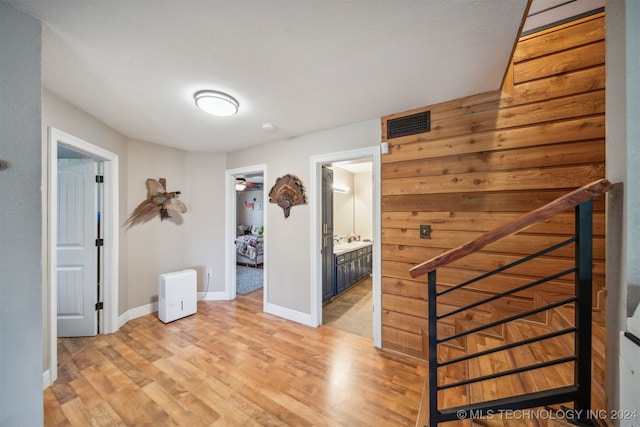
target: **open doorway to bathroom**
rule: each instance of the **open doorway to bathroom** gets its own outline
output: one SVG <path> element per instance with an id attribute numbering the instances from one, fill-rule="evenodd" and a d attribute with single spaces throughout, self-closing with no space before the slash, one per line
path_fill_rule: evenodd
<path id="1" fill-rule="evenodd" d="M 371 201 L 372 242 L 371 253 L 372 269 L 371 273 L 372 281 L 372 310 L 370 314 L 372 318 L 373 346 L 377 348 L 382 348 L 381 277 L 381 220 L 380 209 L 381 201 L 380 174 L 381 154 L 379 146 L 373 145 L 368 147 L 338 152 L 328 153 L 310 157 L 310 169 L 312 173 L 310 177 L 309 194 L 309 200 L 313 201 L 310 220 L 311 278 L 310 282 L 311 296 L 311 309 L 310 324 L 316 326 L 323 326 L 323 303 L 325 299 L 323 278 L 328 272 L 335 271 L 331 268 L 333 263 L 324 262 L 327 253 L 333 257 L 333 239 L 326 239 L 325 226 L 323 222 L 323 213 L 326 209 L 323 199 L 327 192 L 323 192 L 323 188 L 327 188 L 323 175 L 327 165 L 332 165 L 337 162 L 352 161 L 359 159 L 371 159 L 372 164 L 371 179 Z M 331 246 L 330 251 L 325 249 L 325 243 Z"/>
<path id="2" fill-rule="evenodd" d="M 373 240 L 373 197 L 372 158 L 367 157 L 358 159 L 328 163 L 323 165 L 322 197 L 323 249 L 323 265 L 322 320 L 324 325 L 368 338 L 373 340 L 373 320 L 372 316 L 373 304 L 372 256 Z"/>
<path id="3" fill-rule="evenodd" d="M 257 291 L 262 291 L 264 286 L 264 199 L 264 175 L 262 171 L 250 172 L 235 175 L 236 215 L 235 222 L 236 226 L 235 233 L 235 285 L 236 295 L 245 295 L 252 294 Z"/>

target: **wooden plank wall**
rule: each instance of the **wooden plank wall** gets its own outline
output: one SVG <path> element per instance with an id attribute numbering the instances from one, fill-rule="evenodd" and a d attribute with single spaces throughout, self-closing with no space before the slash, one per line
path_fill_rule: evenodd
<path id="1" fill-rule="evenodd" d="M 386 134 L 386 120 L 427 110 L 431 110 L 431 132 L 388 140 L 391 153 L 382 156 L 382 347 L 423 359 L 421 332 L 427 328 L 427 302 L 426 277 L 413 280 L 407 271 L 417 264 L 464 243 L 520 215 L 536 208 L 576 188 L 605 176 L 605 40 L 604 17 L 602 13 L 522 38 L 518 42 L 503 91 L 472 96 L 381 118 L 383 138 Z M 482 272 L 492 270 L 526 254 L 563 240 L 573 233 L 573 213 L 567 213 L 489 246 L 482 251 L 439 270 L 439 286 L 444 287 L 459 283 Z M 542 267 L 522 267 L 442 301 L 448 309 L 474 301 L 497 290 L 505 290 L 508 283 L 524 283 L 567 265 L 573 249 L 567 248 L 542 259 Z M 605 279 L 605 233 L 604 200 L 594 203 L 594 309 L 603 319 Z M 572 280 L 559 280 L 545 285 L 537 292 L 529 291 L 517 294 L 505 303 L 515 309 L 533 308 L 538 297 L 554 300 L 560 294 L 573 292 Z M 465 315 L 464 321 L 492 317 L 491 309 L 479 309 Z M 432 239 L 419 239 L 419 224 L 431 224 Z M 455 330 L 454 323 L 443 327 Z"/>

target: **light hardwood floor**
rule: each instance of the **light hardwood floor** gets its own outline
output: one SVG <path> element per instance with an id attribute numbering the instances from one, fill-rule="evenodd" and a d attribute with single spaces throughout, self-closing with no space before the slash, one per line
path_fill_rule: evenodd
<path id="1" fill-rule="evenodd" d="M 323 306 L 323 324 L 327 326 L 364 337 L 373 340 L 372 286 L 372 277 L 367 277 L 354 285 L 343 294 L 334 300 Z"/>
<path id="2" fill-rule="evenodd" d="M 59 377 L 55 384 L 44 392 L 45 426 L 83 426 L 96 425 L 165 426 L 175 425 L 192 426 L 413 426 L 416 421 L 426 373 L 426 364 L 374 349 L 371 340 L 327 327 L 312 328 L 262 313 L 262 291 L 257 291 L 232 302 L 199 302 L 197 314 L 165 325 L 153 314 L 130 321 L 116 333 L 88 338 L 59 339 Z"/>

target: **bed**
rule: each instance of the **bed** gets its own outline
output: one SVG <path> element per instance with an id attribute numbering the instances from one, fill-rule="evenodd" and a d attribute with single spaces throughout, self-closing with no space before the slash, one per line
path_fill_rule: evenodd
<path id="1" fill-rule="evenodd" d="M 263 264 L 263 241 L 264 237 L 262 233 L 263 231 L 262 227 L 251 225 L 247 226 L 239 224 L 235 241 L 236 249 L 236 263 L 239 264 L 251 265 L 256 267 L 260 264 Z"/>

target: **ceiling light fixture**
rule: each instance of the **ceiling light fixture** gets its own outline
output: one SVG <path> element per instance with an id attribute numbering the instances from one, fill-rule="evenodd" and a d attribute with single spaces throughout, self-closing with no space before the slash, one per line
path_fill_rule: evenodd
<path id="1" fill-rule="evenodd" d="M 207 90 L 202 90 L 194 94 L 194 99 L 197 106 L 202 110 L 210 114 L 218 116 L 232 116 L 238 112 L 239 104 L 237 100 L 229 95 L 222 92 Z"/>

